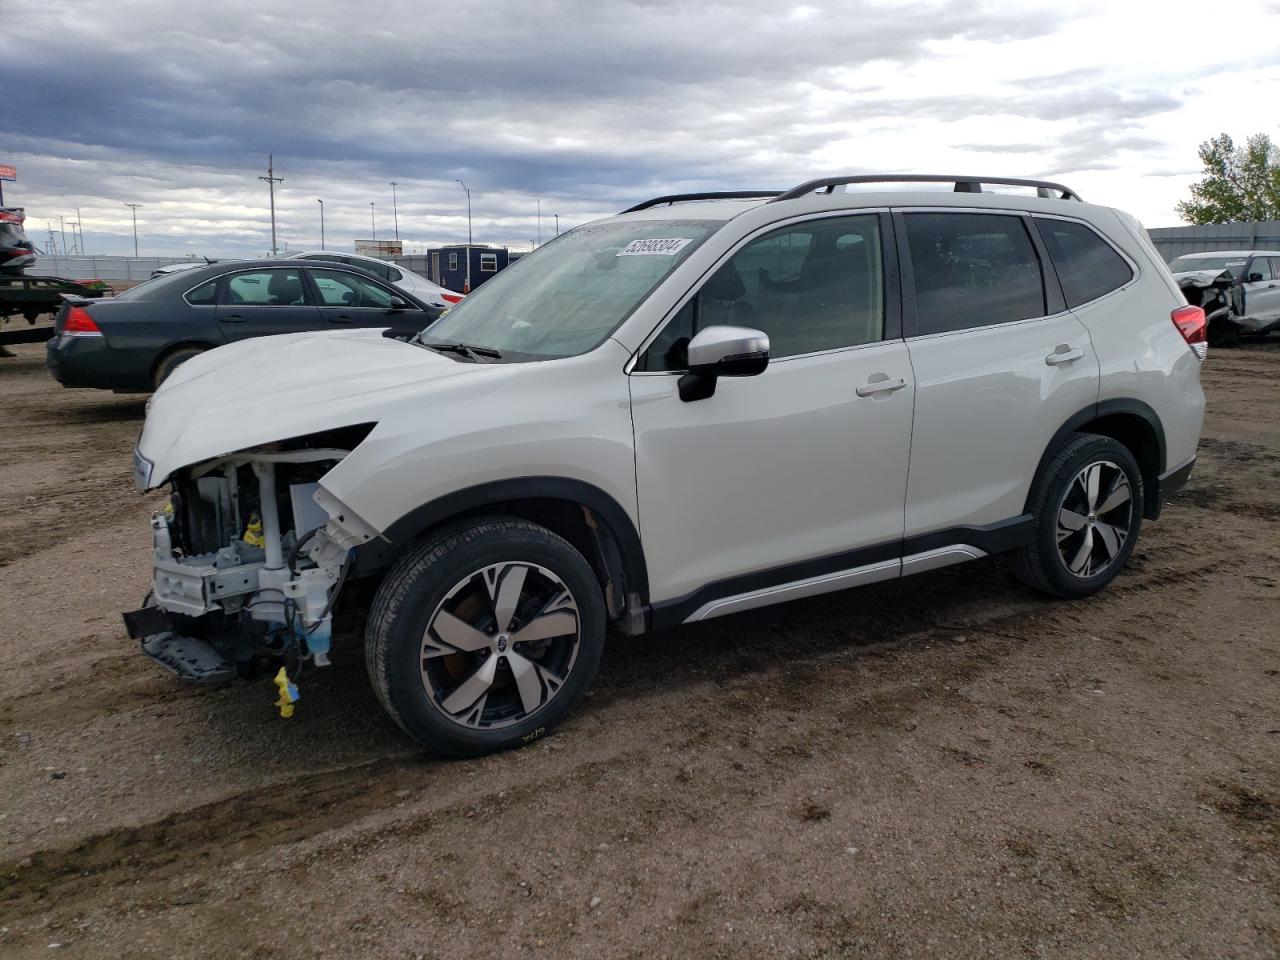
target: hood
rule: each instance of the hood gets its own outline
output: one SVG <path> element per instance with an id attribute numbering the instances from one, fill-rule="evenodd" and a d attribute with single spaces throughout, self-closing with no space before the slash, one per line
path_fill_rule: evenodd
<path id="1" fill-rule="evenodd" d="M 1190 286 L 1207 287 L 1218 281 L 1229 283 L 1234 282 L 1233 278 L 1227 270 L 1200 270 L 1176 272 L 1171 274 L 1180 287 Z"/>
<path id="2" fill-rule="evenodd" d="M 379 329 L 283 335 L 245 340 L 198 355 L 180 366 L 152 397 L 136 453 L 151 465 L 142 485 L 149 489 L 161 485 L 176 469 L 237 451 L 334 428 L 379 421 L 387 411 L 464 383 L 483 389 L 495 389 L 511 375 L 512 365 L 461 363 L 427 349 L 383 337 Z"/>

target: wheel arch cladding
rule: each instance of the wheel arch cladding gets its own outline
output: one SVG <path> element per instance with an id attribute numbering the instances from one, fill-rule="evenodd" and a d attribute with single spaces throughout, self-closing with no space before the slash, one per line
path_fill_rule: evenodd
<path id="1" fill-rule="evenodd" d="M 556 477 L 527 477 L 492 482 L 459 490 L 422 505 L 391 524 L 384 533 L 397 553 L 444 524 L 473 516 L 507 515 L 538 523 L 568 540 L 588 561 L 601 579 L 602 586 L 622 578 L 624 582 L 617 585 L 619 596 L 605 598 L 611 616 L 616 614 L 632 592 L 639 595 L 641 604 L 648 604 L 648 573 L 639 534 L 627 511 L 610 495 L 585 481 Z"/>
<path id="2" fill-rule="evenodd" d="M 1160 511 L 1160 491 L 1159 478 L 1166 468 L 1166 448 L 1163 427 L 1154 409 L 1144 402 L 1134 399 L 1111 399 L 1085 408 L 1068 419 L 1054 435 L 1041 458 L 1028 497 L 1028 506 L 1049 464 L 1057 453 L 1077 433 L 1090 433 L 1109 437 L 1124 445 L 1133 455 L 1141 470 L 1144 489 L 1143 515 L 1145 519 L 1156 519 Z"/>

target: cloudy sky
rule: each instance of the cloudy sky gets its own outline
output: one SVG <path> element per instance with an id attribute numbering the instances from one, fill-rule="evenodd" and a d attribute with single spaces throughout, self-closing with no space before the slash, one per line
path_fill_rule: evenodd
<path id="1" fill-rule="evenodd" d="M 471 186 L 475 241 L 526 247 L 539 236 L 609 213 L 653 194 L 696 188 L 781 188 L 827 173 L 931 171 L 1060 178 L 1092 201 L 1128 208 L 1152 227 L 1177 223 L 1174 206 L 1198 174 L 1197 143 L 1220 132 L 1280 134 L 1280 2 L 1191 2 L 971 3 L 716 3 L 543 0 L 457 4 L 308 0 L 304 3 L 0 0 L 0 162 L 17 165 L 19 182 L 5 185 L 6 204 L 26 207 L 30 237 L 45 246 L 47 226 L 80 214 L 89 252 L 132 251 L 128 203 L 137 201 L 142 254 L 256 255 L 271 248 L 265 170 L 268 152 L 275 155 L 280 248 L 317 247 L 322 197 L 329 249 L 350 249 L 354 238 L 394 236 L 391 180 L 397 181 L 399 232 L 407 250 L 467 239 L 466 198 L 456 178 Z"/>

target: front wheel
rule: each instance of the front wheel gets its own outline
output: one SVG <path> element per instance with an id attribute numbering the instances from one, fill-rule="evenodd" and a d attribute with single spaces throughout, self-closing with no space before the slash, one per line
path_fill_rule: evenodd
<path id="1" fill-rule="evenodd" d="M 1034 539 L 1020 550 L 1015 561 L 1015 571 L 1024 582 L 1051 595 L 1068 598 L 1083 597 L 1101 590 L 1121 571 L 1132 552 L 1141 526 L 1144 491 L 1141 471 L 1131 452 L 1115 439 L 1083 433 L 1073 438 L 1052 460 L 1032 494 L 1031 511 L 1036 523 Z"/>
<path id="2" fill-rule="evenodd" d="M 521 520 L 489 517 L 450 527 L 402 557 L 380 586 L 371 609 L 366 638 L 366 664 L 376 694 L 395 721 L 418 742 L 448 756 L 474 756 L 522 745 L 550 732 L 584 696 L 598 668 L 606 630 L 602 592 L 590 565 L 572 545 L 546 528 Z"/>

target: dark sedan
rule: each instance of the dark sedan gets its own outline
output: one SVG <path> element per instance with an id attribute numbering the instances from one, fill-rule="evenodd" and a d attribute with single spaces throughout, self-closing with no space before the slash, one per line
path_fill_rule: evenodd
<path id="1" fill-rule="evenodd" d="M 55 336 L 47 344 L 47 368 L 63 386 L 110 389 L 119 392 L 151 392 L 181 363 L 199 353 L 241 339 L 278 334 L 353 327 L 388 327 L 397 335 L 411 335 L 428 326 L 443 312 L 357 268 L 344 265 L 272 259 L 219 263 L 150 280 L 114 298 L 95 300 L 68 298 L 55 319 Z"/>

